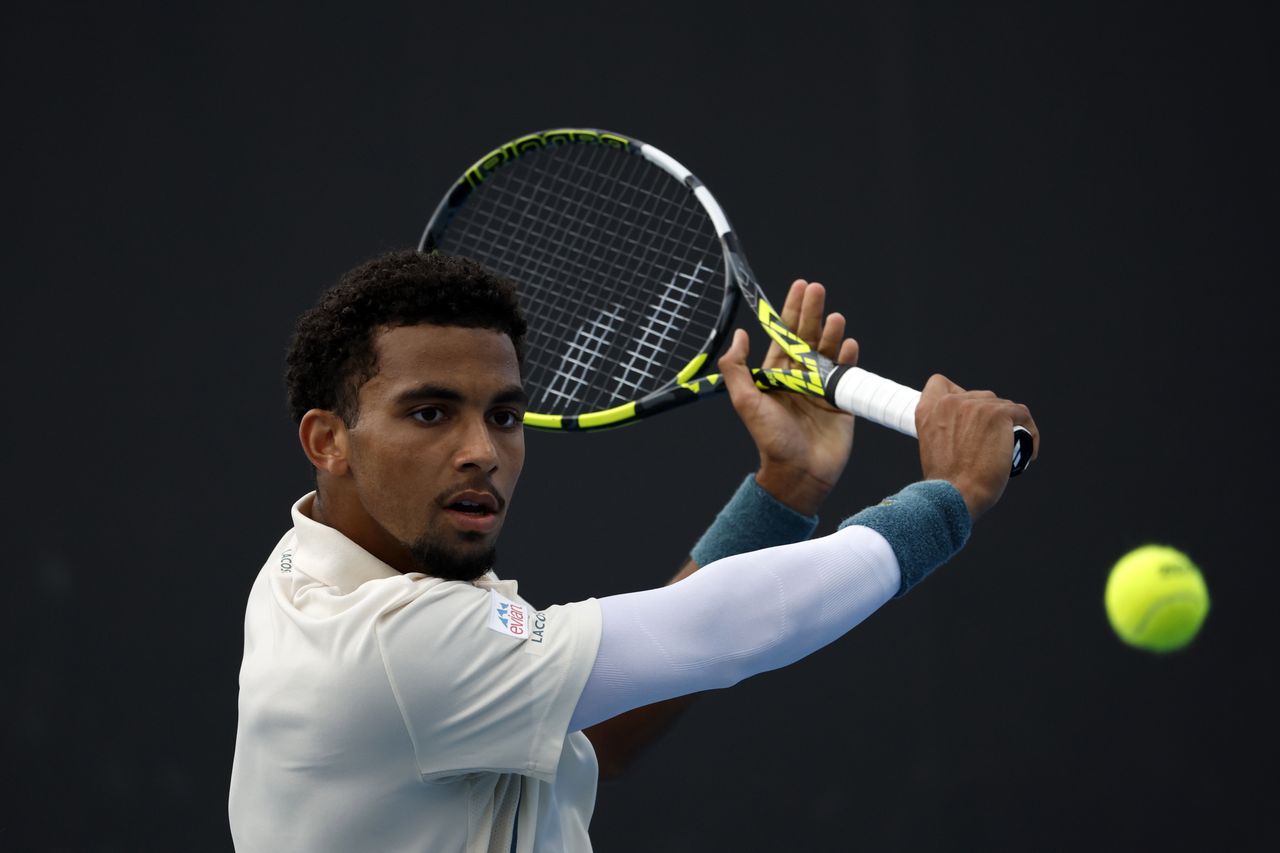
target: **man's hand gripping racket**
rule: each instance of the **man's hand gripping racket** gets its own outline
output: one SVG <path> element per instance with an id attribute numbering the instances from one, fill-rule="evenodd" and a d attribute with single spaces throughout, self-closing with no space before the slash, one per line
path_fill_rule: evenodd
<path id="1" fill-rule="evenodd" d="M 725 214 L 703 183 L 669 155 L 626 135 L 593 129 L 567 128 L 526 135 L 497 147 L 468 169 L 439 204 L 422 237 L 419 248 L 469 256 L 516 281 L 529 326 L 525 367 L 530 403 L 525 424 L 544 429 L 589 430 L 616 426 L 709 396 L 723 388 L 720 374 L 697 375 L 709 358 L 721 349 L 742 299 L 770 338 L 796 364 L 792 369 L 754 369 L 753 377 L 758 387 L 823 397 L 836 407 L 915 437 L 921 393 L 851 365 L 834 363 L 788 329 L 759 286 Z M 1010 477 L 1023 472 L 1035 455 L 1035 439 L 1024 426 L 1012 426 Z"/>

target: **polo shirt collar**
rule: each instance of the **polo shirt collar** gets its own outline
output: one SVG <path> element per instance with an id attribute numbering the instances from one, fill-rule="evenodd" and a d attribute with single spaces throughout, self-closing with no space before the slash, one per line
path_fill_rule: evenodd
<path id="1" fill-rule="evenodd" d="M 400 572 L 372 555 L 334 528 L 315 521 L 310 516 L 316 494 L 314 490 L 297 501 L 291 509 L 296 539 L 294 551 L 294 563 L 302 573 L 344 594 L 352 592 L 364 583 L 373 580 L 401 576 Z M 514 580 L 501 580 L 492 570 L 472 583 L 477 587 L 496 590 L 510 597 L 518 595 L 518 583 Z"/>
<path id="2" fill-rule="evenodd" d="M 299 571 L 337 590 L 342 594 L 348 594 L 364 583 L 373 580 L 400 576 L 400 572 L 372 555 L 337 530 L 314 520 L 310 516 L 316 493 L 311 492 L 296 502 L 291 509 L 297 541 L 295 548 L 294 562 Z"/>

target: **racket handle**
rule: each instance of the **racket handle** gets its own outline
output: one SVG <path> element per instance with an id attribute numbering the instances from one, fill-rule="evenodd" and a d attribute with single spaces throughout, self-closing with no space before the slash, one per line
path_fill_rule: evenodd
<path id="1" fill-rule="evenodd" d="M 831 375 L 827 382 L 826 396 L 836 407 L 913 437 L 918 437 L 915 422 L 915 412 L 921 396 L 920 392 L 857 367 L 839 366 Z M 1029 466 L 1034 444 L 1030 432 L 1021 426 L 1014 426 L 1010 477 L 1019 475 Z"/>

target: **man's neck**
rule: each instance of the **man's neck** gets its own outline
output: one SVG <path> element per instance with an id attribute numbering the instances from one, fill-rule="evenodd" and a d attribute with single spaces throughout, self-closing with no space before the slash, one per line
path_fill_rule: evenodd
<path id="1" fill-rule="evenodd" d="M 312 520 L 333 528 L 378 559 L 402 573 L 419 571 L 414 562 L 410 551 L 367 514 L 357 501 L 346 499 L 321 486 L 317 490 L 310 512 Z"/>

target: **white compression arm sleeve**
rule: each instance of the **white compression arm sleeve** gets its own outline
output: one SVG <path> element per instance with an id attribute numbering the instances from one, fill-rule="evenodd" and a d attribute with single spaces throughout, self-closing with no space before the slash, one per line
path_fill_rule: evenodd
<path id="1" fill-rule="evenodd" d="M 601 599 L 602 637 L 595 662 L 570 723 L 570 732 L 582 729 L 632 709 L 674 697 L 733 685 L 747 677 L 793 663 L 842 636 L 896 594 L 900 585 L 899 563 L 888 541 L 869 527 L 854 525 L 818 539 L 725 557 L 671 586 Z"/>

